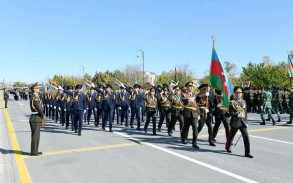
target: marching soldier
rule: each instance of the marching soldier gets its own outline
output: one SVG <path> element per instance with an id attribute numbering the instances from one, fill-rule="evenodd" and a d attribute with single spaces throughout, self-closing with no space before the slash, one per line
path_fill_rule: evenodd
<path id="1" fill-rule="evenodd" d="M 214 98 L 214 104 L 215 108 L 214 112 L 215 120 L 215 124 L 213 130 L 213 140 L 214 142 L 217 135 L 219 127 L 221 123 L 222 122 L 224 126 L 225 130 L 226 138 L 228 138 L 229 132 L 229 110 L 228 108 L 223 106 L 223 96 L 221 91 L 220 90 L 216 90 L 216 94 Z"/>
<path id="2" fill-rule="evenodd" d="M 53 119 L 54 119 L 53 114 L 53 104 L 52 106 L 53 102 L 53 98 L 52 94 L 48 93 L 47 105 L 49 109 L 48 115 L 51 120 L 51 116 L 52 118 Z"/>
<path id="3" fill-rule="evenodd" d="M 143 94 L 139 91 L 140 85 L 136 84 L 135 84 L 132 91 L 126 87 L 126 91 L 130 94 L 130 98 L 131 114 L 130 127 L 133 128 L 134 116 L 136 117 L 137 123 L 137 130 L 140 130 L 140 109 L 142 101 L 142 96 Z"/>
<path id="4" fill-rule="evenodd" d="M 102 100 L 103 94 L 97 92 L 96 94 L 95 103 L 96 101 L 95 107 L 96 105 L 96 117 L 95 126 L 98 127 L 101 116 L 103 120 L 103 115 Z M 103 92 L 104 91 L 104 87 L 103 85 L 99 85 L 100 92 L 101 91 Z"/>
<path id="5" fill-rule="evenodd" d="M 225 148 L 228 153 L 232 153 L 230 149 L 232 140 L 234 137 L 238 130 L 240 130 L 243 138 L 245 149 L 245 157 L 252 158 L 254 157 L 250 154 L 250 147 L 249 136 L 247 130 L 247 109 L 245 100 L 242 99 L 243 90 L 242 87 L 237 86 L 234 88 L 235 98 L 235 99 L 230 101 L 229 108 L 229 112 L 230 110 L 231 117 L 230 121 L 231 127 L 228 138 L 226 142 L 226 144 Z"/>
<path id="6" fill-rule="evenodd" d="M 65 118 L 66 116 L 66 98 L 67 94 L 61 91 L 63 90 L 59 89 L 61 90 L 60 103 L 60 121 L 63 127 L 65 123 L 66 124 Z"/>
<path id="7" fill-rule="evenodd" d="M 71 128 L 73 132 L 75 128 L 74 123 L 74 113 L 72 109 L 73 97 L 71 95 L 64 93 L 64 98 L 65 96 L 64 100 L 66 103 L 66 105 L 64 110 L 66 113 L 66 129 L 68 129 L 69 125 L 69 117 L 71 120 Z M 71 94 L 73 92 L 73 88 L 72 86 L 68 86 L 67 89 Z"/>
<path id="8" fill-rule="evenodd" d="M 102 129 L 105 130 L 106 130 L 105 128 L 108 120 L 109 122 L 109 132 L 114 132 L 112 131 L 113 117 L 113 113 L 115 105 L 115 97 L 116 97 L 115 93 L 110 90 L 112 90 L 112 86 L 109 84 L 107 84 L 105 88 L 105 91 L 102 91 L 98 88 L 96 88 L 97 92 L 98 92 L 103 95 L 101 100 L 103 101 L 102 106 L 104 114 L 104 116 L 102 124 Z"/>
<path id="9" fill-rule="evenodd" d="M 264 117 L 264 113 L 267 112 L 268 114 L 268 119 L 272 119 L 273 123 L 273 127 L 275 125 L 275 121 L 273 117 L 272 116 L 272 110 L 271 112 L 272 106 L 271 102 L 272 100 L 272 93 L 270 92 L 270 88 L 268 85 L 266 88 L 266 91 L 263 96 L 263 103 L 261 107 L 261 115 L 262 123 L 259 124 L 262 125 L 266 125 L 266 123 Z"/>
<path id="10" fill-rule="evenodd" d="M 56 124 L 58 122 L 60 111 L 61 113 L 61 107 L 60 109 L 61 103 L 61 96 L 62 92 L 60 88 L 58 88 L 58 91 L 55 96 L 55 114 L 56 112 L 55 120 Z M 61 124 L 61 119 L 60 122 Z"/>
<path id="11" fill-rule="evenodd" d="M 75 88 L 76 90 L 75 92 L 63 91 L 66 93 L 72 96 L 73 99 L 72 108 L 74 112 L 74 123 L 75 133 L 79 132 L 78 133 L 78 135 L 81 136 L 82 127 L 83 121 L 83 116 L 86 111 L 86 97 L 81 91 L 82 85 L 78 84 Z"/>
<path id="12" fill-rule="evenodd" d="M 180 132 L 182 132 L 183 121 L 184 119 L 182 114 L 183 108 L 184 106 L 182 101 L 181 100 L 181 91 L 179 86 L 175 86 L 174 89 L 174 94 L 173 92 L 170 96 L 169 94 L 168 100 L 169 100 L 172 107 L 171 108 L 171 121 L 168 127 L 168 135 L 171 136 L 173 132 L 172 131 L 175 125 L 177 120 L 179 121 L 180 128 Z"/>
<path id="13" fill-rule="evenodd" d="M 39 97 L 39 88 L 38 83 L 36 83 L 31 86 L 32 93 L 33 92 L 32 96 L 30 100 L 30 107 L 32 114 L 31 114 L 29 122 L 30 122 L 31 134 L 31 154 L 32 156 L 36 156 L 42 154 L 42 153 L 38 151 L 40 138 L 40 129 L 42 120 L 44 120 L 44 117 L 42 105 L 41 101 Z"/>
<path id="14" fill-rule="evenodd" d="M 208 84 L 203 84 L 198 87 L 198 88 L 200 91 L 200 92 L 196 97 L 196 102 L 198 103 L 200 116 L 198 128 L 198 132 L 199 134 L 204 125 L 205 124 L 206 124 L 208 128 L 208 132 L 209 136 L 208 138 L 210 146 L 215 146 L 215 144 L 211 141 L 213 140 L 213 136 L 211 120 L 211 116 L 209 110 L 211 103 L 209 100 Z"/>
<path id="15" fill-rule="evenodd" d="M 157 99 L 155 95 L 155 89 L 153 88 L 151 88 L 149 92 L 143 96 L 144 101 L 145 99 L 146 105 L 146 112 L 147 116 L 146 121 L 144 128 L 145 133 L 147 133 L 147 129 L 151 119 L 152 119 L 153 129 L 153 135 L 156 135 L 156 117 L 157 103 Z"/>
<path id="16" fill-rule="evenodd" d="M 5 104 L 5 108 L 9 108 L 7 106 L 9 95 L 7 91 L 6 92 L 6 88 L 4 88 L 4 98 Z"/>
<path id="17" fill-rule="evenodd" d="M 159 94 L 158 95 L 158 101 L 160 105 L 160 120 L 158 126 L 158 130 L 160 133 L 162 125 L 165 118 L 166 118 L 166 128 L 167 126 L 167 129 L 170 124 L 171 117 L 170 106 L 171 108 L 170 101 L 168 99 L 169 95 L 169 91 L 167 86 L 165 85 L 163 88 L 163 92 Z"/>
<path id="18" fill-rule="evenodd" d="M 87 95 L 87 104 L 88 112 L 87 119 L 88 125 L 90 124 L 90 120 L 92 113 L 93 113 L 95 121 L 95 122 L 97 121 L 96 118 L 97 118 L 95 110 L 96 106 L 94 105 L 96 104 L 95 99 L 96 98 L 95 89 L 94 87 L 91 87 L 90 91 Z"/>
<path id="19" fill-rule="evenodd" d="M 278 87 L 274 86 L 273 85 L 272 98 L 272 111 L 276 114 L 277 114 L 278 119 L 277 122 L 281 122 L 281 118 L 279 110 L 280 98 L 280 94 L 278 90 Z"/>
<path id="20" fill-rule="evenodd" d="M 125 126 L 128 127 L 128 112 L 130 105 L 129 97 L 130 97 L 129 93 L 127 92 L 126 91 L 124 87 L 120 86 L 121 92 L 119 94 L 118 98 L 119 104 L 121 108 L 121 124 L 122 126 L 125 119 Z"/>
<path id="21" fill-rule="evenodd" d="M 189 127 L 192 126 L 193 135 L 192 146 L 195 148 L 199 148 L 197 145 L 197 140 L 198 132 L 197 125 L 199 116 L 198 111 L 198 105 L 196 101 L 196 96 L 193 92 L 194 85 L 193 82 L 188 82 L 185 84 L 186 90 L 186 91 L 182 93 L 182 99 L 184 106 L 183 113 L 184 121 L 181 133 L 181 140 L 183 144 L 187 144 L 186 140 L 188 136 Z"/>
<path id="22" fill-rule="evenodd" d="M 119 124 L 120 109 L 121 107 L 120 108 L 119 96 L 119 92 L 117 91 L 113 91 L 113 92 L 115 95 L 115 102 L 113 114 L 113 120 L 114 122 L 115 114 L 116 112 L 117 120 L 117 124 Z"/>
<path id="23" fill-rule="evenodd" d="M 289 98 L 289 104 L 290 118 L 289 122 L 286 123 L 288 124 L 292 124 L 293 112 L 293 91 L 291 88 Z"/>

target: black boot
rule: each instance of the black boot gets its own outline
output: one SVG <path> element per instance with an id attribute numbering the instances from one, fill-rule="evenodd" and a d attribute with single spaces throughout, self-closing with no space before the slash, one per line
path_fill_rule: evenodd
<path id="1" fill-rule="evenodd" d="M 188 143 L 184 140 L 186 139 L 181 139 L 181 141 L 183 144 L 187 144 Z"/>
<path id="2" fill-rule="evenodd" d="M 198 149 L 199 149 L 199 145 L 198 147 L 196 143 L 193 143 L 192 147 Z"/>
<path id="3" fill-rule="evenodd" d="M 274 127 L 276 123 L 274 119 L 272 118 L 273 125 Z"/>
<path id="4" fill-rule="evenodd" d="M 279 116 L 277 122 L 281 122 L 281 120 Z"/>
<path id="5" fill-rule="evenodd" d="M 261 125 L 266 125 L 266 123 L 264 119 L 260 124 Z"/>
<path id="6" fill-rule="evenodd" d="M 246 152 L 245 157 L 252 158 L 254 157 L 248 153 L 247 154 Z"/>

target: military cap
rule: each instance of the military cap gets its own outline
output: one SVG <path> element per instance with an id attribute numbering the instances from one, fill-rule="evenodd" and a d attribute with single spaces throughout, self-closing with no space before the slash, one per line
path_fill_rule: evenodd
<path id="1" fill-rule="evenodd" d="M 99 88 L 104 88 L 104 86 L 103 85 L 99 85 Z"/>
<path id="2" fill-rule="evenodd" d="M 234 91 L 233 89 L 234 93 L 243 93 L 243 88 L 239 86 L 234 87 Z"/>
<path id="3" fill-rule="evenodd" d="M 191 82 L 187 82 L 185 85 L 185 87 L 190 86 L 194 86 L 193 82 L 189 81 Z"/>
<path id="4" fill-rule="evenodd" d="M 221 95 L 222 93 L 222 91 L 221 90 L 215 89 L 216 94 Z"/>
<path id="5" fill-rule="evenodd" d="M 125 89 L 125 87 L 121 86 L 120 85 L 120 89 Z"/>
<path id="6" fill-rule="evenodd" d="M 134 89 L 132 87 L 128 87 L 129 91 L 130 90 Z"/>
<path id="7" fill-rule="evenodd" d="M 169 88 L 167 87 L 163 87 L 163 91 L 169 91 Z"/>
<path id="8" fill-rule="evenodd" d="M 134 84 L 133 88 L 141 88 L 141 86 L 137 84 Z"/>
<path id="9" fill-rule="evenodd" d="M 157 85 L 157 88 L 162 88 L 162 86 L 161 85 Z"/>
<path id="10" fill-rule="evenodd" d="M 265 89 L 266 90 L 271 90 L 270 86 L 266 86 Z"/>
<path id="11" fill-rule="evenodd" d="M 95 87 L 91 86 L 90 90 L 95 90 Z"/>
<path id="12" fill-rule="evenodd" d="M 180 90 L 180 87 L 177 85 L 172 89 L 176 90 Z"/>
<path id="13" fill-rule="evenodd" d="M 67 90 L 73 89 L 73 87 L 71 86 L 67 86 Z"/>
<path id="14" fill-rule="evenodd" d="M 38 81 L 37 83 L 32 84 L 32 86 L 30 88 L 32 91 L 34 87 L 39 87 Z"/>
<path id="15" fill-rule="evenodd" d="M 198 88 L 198 89 L 207 88 L 208 86 L 208 84 L 201 84 Z"/>
<path id="16" fill-rule="evenodd" d="M 114 88 L 109 84 L 106 84 L 105 88 L 112 88 L 110 89 Z"/>
<path id="17" fill-rule="evenodd" d="M 170 86 L 168 84 L 164 83 L 163 86 L 163 88 L 168 88 Z"/>
<path id="18" fill-rule="evenodd" d="M 77 84 L 75 87 L 75 89 L 81 89 L 82 87 L 82 85 L 81 84 Z"/>
<path id="19" fill-rule="evenodd" d="M 150 92 L 155 92 L 155 88 L 153 86 L 151 89 L 150 87 Z"/>

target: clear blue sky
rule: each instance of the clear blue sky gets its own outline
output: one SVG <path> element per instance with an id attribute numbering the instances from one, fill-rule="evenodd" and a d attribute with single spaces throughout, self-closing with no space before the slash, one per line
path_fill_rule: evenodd
<path id="1" fill-rule="evenodd" d="M 287 51 L 293 49 L 292 35 L 293 31 L 293 15 L 292 10 L 293 0 L 272 1 L 262 0 L 106 0 L 102 1 L 96 0 L 37 0 L 21 1 L 1 0 L 0 5 L 0 81 L 4 77 L 6 82 L 17 81 L 42 81 L 55 74 L 74 75 L 81 75 L 80 66 L 84 67 L 86 72 L 93 75 L 97 71 L 123 69 L 128 65 L 142 64 L 141 60 L 136 57 L 137 48 L 145 51 L 145 70 L 160 74 L 163 70 L 168 71 L 174 69 L 175 65 L 189 63 L 197 77 L 202 77 L 207 69 L 209 71 L 212 44 L 211 36 L 215 35 L 217 40 L 215 48 L 221 61 L 229 61 L 236 64 L 239 70 L 250 61 L 259 63 L 264 55 L 270 56 L 273 61 L 277 62 L 286 60 Z"/>

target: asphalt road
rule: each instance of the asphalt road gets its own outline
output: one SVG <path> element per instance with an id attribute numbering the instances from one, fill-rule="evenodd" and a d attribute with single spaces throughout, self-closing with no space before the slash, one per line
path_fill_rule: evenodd
<path id="1" fill-rule="evenodd" d="M 78 136 L 70 130 L 46 118 L 46 127 L 42 129 L 40 146 L 39 150 L 43 152 L 42 156 L 33 157 L 29 156 L 30 148 L 30 129 L 28 121 L 30 111 L 28 101 L 15 101 L 11 99 L 8 104 L 7 115 L 10 119 L 5 118 L 5 109 L 1 108 L 1 118 L 9 127 L 9 122 L 13 124 L 14 131 L 6 129 L 9 136 L 1 138 L 1 143 L 10 141 L 15 144 L 15 140 L 5 139 L 15 135 L 21 152 L 15 150 L 14 145 L 1 147 L 1 156 L 7 158 L 8 155 L 12 157 L 11 167 L 6 175 L 11 174 L 12 178 L 5 180 L 9 182 L 19 182 L 25 180 L 26 175 L 33 182 L 49 183 L 54 182 L 96 182 L 109 183 L 118 182 L 122 183 L 137 182 L 144 183 L 153 182 L 170 182 L 174 183 L 197 182 L 203 183 L 220 182 L 230 183 L 241 182 L 293 182 L 293 126 L 286 125 L 289 115 L 283 113 L 281 122 L 274 126 L 269 122 L 266 126 L 259 126 L 260 116 L 256 114 L 249 114 L 249 129 L 252 159 L 244 157 L 244 147 L 242 137 L 236 146 L 232 146 L 232 154 L 226 153 L 224 147 L 226 137 L 222 128 L 218 133 L 216 147 L 209 146 L 206 127 L 199 135 L 198 140 L 199 149 L 191 148 L 191 130 L 187 146 L 182 144 L 179 137 L 178 124 L 172 138 L 168 136 L 165 128 L 156 136 L 152 135 L 151 129 L 152 125 L 149 126 L 149 133 L 128 128 L 114 123 L 113 133 L 102 131 L 100 127 L 95 127 L 92 120 L 90 125 L 84 124 L 82 136 Z M 234 144 L 240 135 L 236 134 Z"/>

